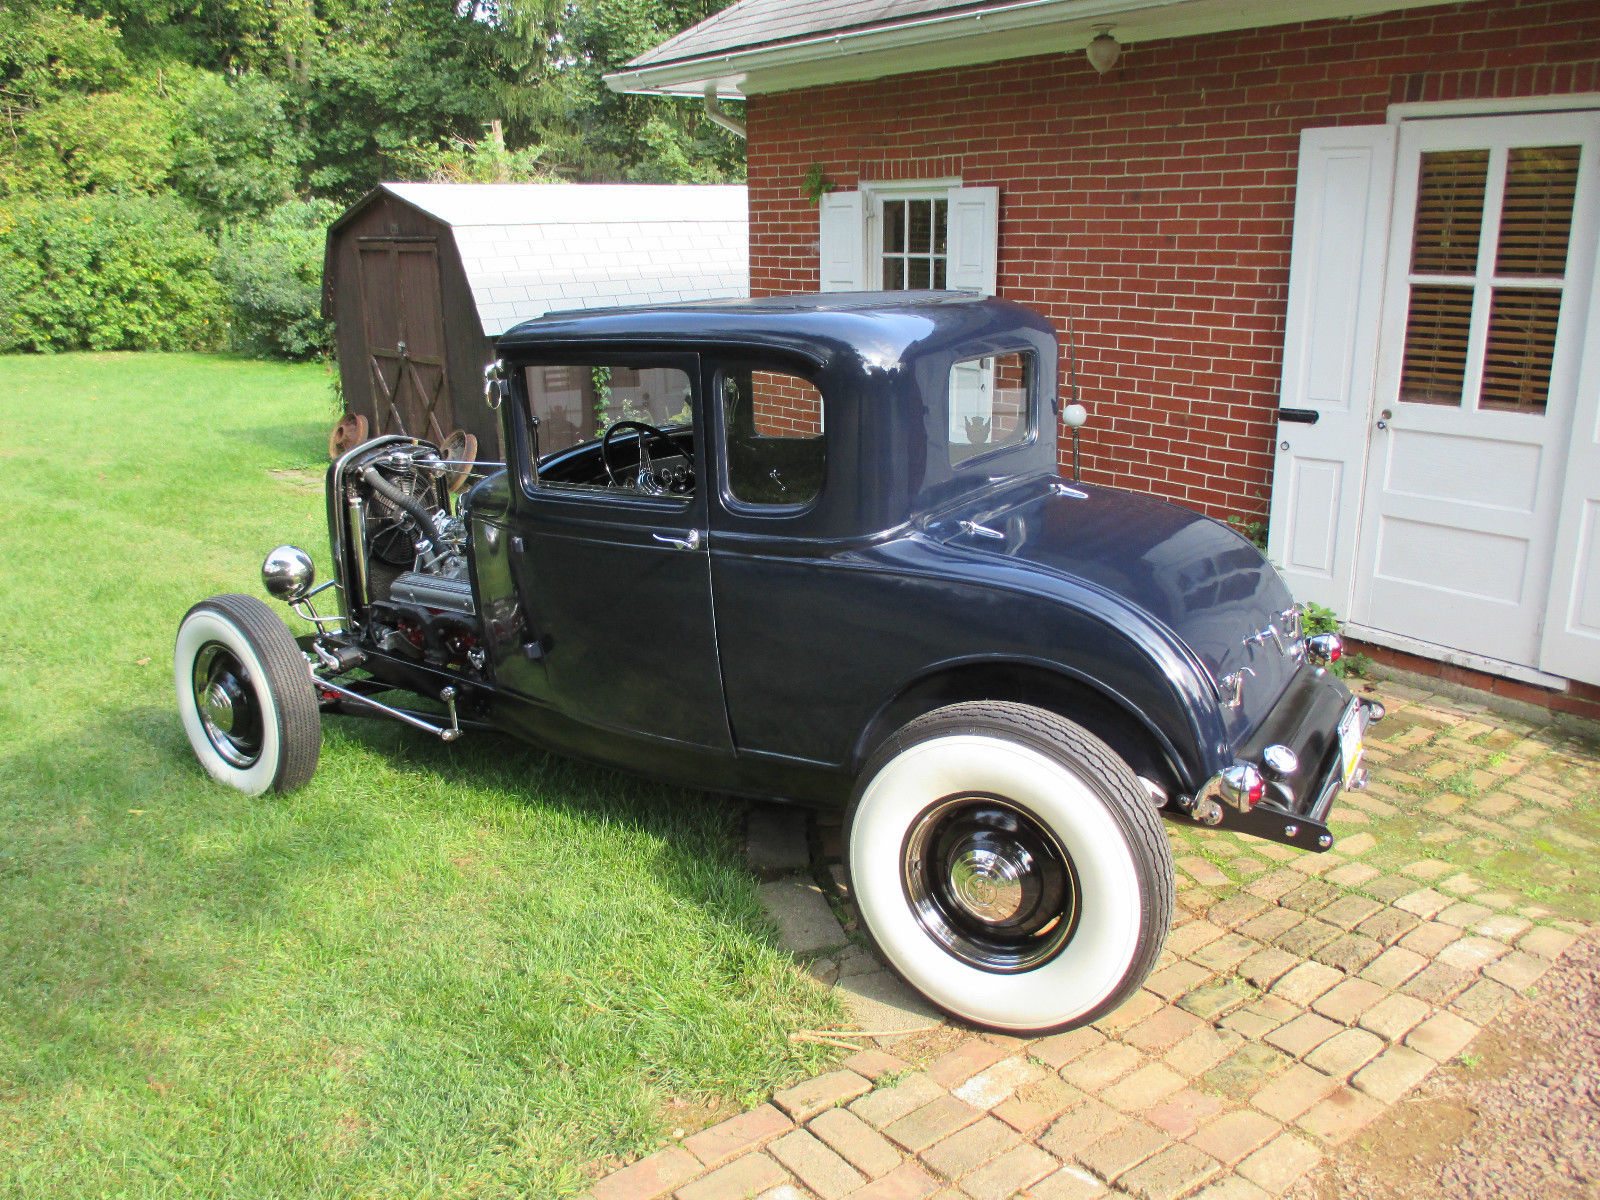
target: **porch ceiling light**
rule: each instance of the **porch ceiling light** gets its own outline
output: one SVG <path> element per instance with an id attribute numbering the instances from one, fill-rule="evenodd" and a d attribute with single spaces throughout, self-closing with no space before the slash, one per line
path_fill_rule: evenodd
<path id="1" fill-rule="evenodd" d="M 1094 27 L 1098 32 L 1088 45 L 1085 52 L 1089 62 L 1099 75 L 1104 76 L 1114 67 L 1120 57 L 1121 46 L 1110 33 L 1111 25 L 1098 25 Z"/>

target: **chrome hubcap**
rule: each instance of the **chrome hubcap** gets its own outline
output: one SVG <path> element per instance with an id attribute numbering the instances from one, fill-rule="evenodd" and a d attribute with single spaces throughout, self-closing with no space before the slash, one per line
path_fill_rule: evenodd
<path id="1" fill-rule="evenodd" d="M 973 846 L 959 854 L 951 866 L 951 890 L 953 898 L 973 916 L 990 922 L 1003 922 L 1015 916 L 1023 902 L 1023 879 L 1032 867 L 1025 852 L 1015 845 L 1009 848 L 1014 856 L 1009 858 L 1005 852 L 991 848 Z"/>
<path id="2" fill-rule="evenodd" d="M 1069 857 L 1057 839 L 1028 812 L 1002 797 L 970 794 L 947 797 L 928 807 L 914 822 L 902 848 L 902 883 L 911 911 L 926 933 L 948 953 L 968 964 L 1001 974 L 1031 970 L 1057 955 L 1076 929 L 1079 885 Z"/>
<path id="3" fill-rule="evenodd" d="M 232 699 L 221 685 L 214 683 L 207 689 L 200 707 L 203 719 L 209 725 L 224 733 L 231 732 L 234 720 Z"/>
<path id="4" fill-rule="evenodd" d="M 262 748 L 262 717 L 249 672 L 230 649 L 213 641 L 202 647 L 195 657 L 192 675 L 193 697 L 202 727 L 210 744 L 229 765 L 242 769 L 252 766 L 259 758 Z"/>

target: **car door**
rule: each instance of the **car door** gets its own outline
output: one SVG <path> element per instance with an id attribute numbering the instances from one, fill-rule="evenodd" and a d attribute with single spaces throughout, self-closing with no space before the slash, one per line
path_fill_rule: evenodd
<path id="1" fill-rule="evenodd" d="M 527 615 L 528 653 L 540 669 L 523 675 L 536 698 L 586 725 L 716 750 L 731 751 L 716 648 L 706 530 L 705 454 L 693 453 L 693 489 L 659 495 L 643 494 L 622 470 L 614 484 L 603 475 L 598 437 L 619 419 L 690 431 L 696 452 L 704 446 L 699 401 L 699 363 L 694 355 L 623 356 L 573 353 L 523 366 L 516 389 L 518 442 L 527 446 L 546 428 L 577 441 L 562 454 L 543 453 L 538 473 L 524 466 L 514 493 L 511 570 Z M 631 460 L 628 438 L 617 439 L 618 465 Z M 529 462 L 520 444 L 517 459 Z"/>

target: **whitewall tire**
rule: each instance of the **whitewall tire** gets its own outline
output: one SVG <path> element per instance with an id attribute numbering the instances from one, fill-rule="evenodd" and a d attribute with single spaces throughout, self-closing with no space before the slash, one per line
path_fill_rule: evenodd
<path id="1" fill-rule="evenodd" d="M 192 607 L 180 623 L 174 650 L 174 675 L 180 718 L 196 758 L 212 777 L 251 796 L 271 790 L 289 791 L 307 782 L 315 771 L 320 750 L 320 714 L 307 663 L 285 623 L 265 604 L 251 596 L 231 594 L 211 598 Z"/>
<path id="2" fill-rule="evenodd" d="M 848 860 L 854 898 L 868 930 L 887 960 L 907 981 L 940 1007 L 977 1025 L 1014 1032 L 1038 1032 L 1089 1023 L 1127 999 L 1152 970 L 1170 924 L 1175 891 L 1170 851 L 1161 819 L 1130 769 L 1103 741 L 1053 713 L 1019 704 L 982 702 L 949 706 L 913 721 L 886 741 L 862 772 L 850 818 Z"/>

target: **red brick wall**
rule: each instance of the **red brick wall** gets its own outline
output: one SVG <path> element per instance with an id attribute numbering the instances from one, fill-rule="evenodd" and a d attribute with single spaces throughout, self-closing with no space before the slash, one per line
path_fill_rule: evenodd
<path id="1" fill-rule="evenodd" d="M 753 399 L 753 421 L 756 432 L 763 436 L 786 437 L 815 437 L 822 432 L 822 396 L 808 380 L 784 373 L 756 370 L 752 375 Z"/>
<path id="2" fill-rule="evenodd" d="M 1112 74 L 1100 80 L 1078 52 L 752 98 L 747 105 L 753 291 L 756 295 L 817 289 L 817 213 L 804 194 L 803 176 L 816 163 L 841 190 L 864 181 L 958 177 L 968 186 L 1000 186 L 999 293 L 1043 310 L 1064 334 L 1069 313 L 1077 325 L 1080 391 L 1092 414 L 1083 436 L 1084 478 L 1160 494 L 1218 515 L 1265 517 L 1283 339 L 1298 134 L 1305 127 L 1383 122 L 1389 103 L 1524 96 L 1600 90 L 1600 5 L 1591 0 L 1560 3 L 1505 2 L 1444 6 L 1388 17 L 1334 21 L 1129 46 Z M 1070 439 L 1062 433 L 1062 464 L 1070 466 Z"/>

